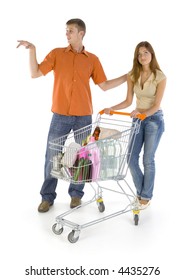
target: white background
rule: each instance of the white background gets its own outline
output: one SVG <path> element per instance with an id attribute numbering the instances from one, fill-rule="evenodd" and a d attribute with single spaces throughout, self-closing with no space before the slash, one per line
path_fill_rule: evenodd
<path id="1" fill-rule="evenodd" d="M 1 150 L 1 196 L 0 211 L 1 243 L 0 247 L 1 261 L 1 279 L 62 279 L 61 276 L 25 276 L 25 269 L 30 267 L 39 268 L 45 267 L 54 268 L 77 268 L 81 265 L 85 268 L 108 268 L 116 271 L 109 276 L 102 276 L 103 279 L 173 279 L 183 279 L 183 257 L 179 254 L 184 251 L 184 176 L 183 161 L 184 157 L 183 114 L 184 104 L 183 100 L 184 90 L 184 56 L 185 44 L 183 39 L 185 22 L 184 17 L 183 1 L 118 0 L 96 1 L 75 0 L 67 1 L 57 0 L 7 1 L 0 3 L 1 44 L 0 92 Z M 42 60 L 52 48 L 66 46 L 65 27 L 66 21 L 75 17 L 82 18 L 87 24 L 87 33 L 83 41 L 86 49 L 98 56 L 109 79 L 122 75 L 131 69 L 135 46 L 141 41 L 148 40 L 154 48 L 158 61 L 168 80 L 162 105 L 165 116 L 166 130 L 156 155 L 156 165 L 157 171 L 154 195 L 151 206 L 141 213 L 138 227 L 134 227 L 131 212 L 88 228 L 81 232 L 79 241 L 73 245 L 66 240 L 70 229 L 65 229 L 62 235 L 56 236 L 51 229 L 57 215 L 68 210 L 70 199 L 67 193 L 68 184 L 60 181 L 57 190 L 58 194 L 55 204 L 48 213 L 40 214 L 36 210 L 40 201 L 39 191 L 43 180 L 43 169 L 46 140 L 51 117 L 51 103 L 53 79 L 52 73 L 39 79 L 30 79 L 28 53 L 24 48 L 16 49 L 18 39 L 29 40 L 36 45 L 38 62 Z M 103 108 L 122 101 L 126 94 L 126 84 L 104 93 L 92 83 L 92 90 L 94 106 L 94 116 Z M 159 276 L 122 276 L 116 272 L 123 266 L 158 266 L 162 272 Z M 79 220 L 85 217 L 90 220 L 99 218 L 101 214 L 97 211 L 96 205 L 91 205 L 75 216 Z M 120 199 L 106 194 L 106 209 L 112 209 Z M 86 185 L 84 201 L 92 194 Z M 80 277 L 67 276 L 63 279 L 75 279 Z M 92 276 L 85 276 L 81 279 L 92 279 Z M 129 183 L 133 184 L 128 174 Z M 94 275 L 93 280 L 100 277 Z"/>

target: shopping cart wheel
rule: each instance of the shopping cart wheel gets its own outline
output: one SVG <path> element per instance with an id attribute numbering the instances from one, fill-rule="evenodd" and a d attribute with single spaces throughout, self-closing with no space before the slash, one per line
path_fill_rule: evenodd
<path id="1" fill-rule="evenodd" d="M 134 216 L 134 221 L 135 225 L 138 225 L 139 220 L 139 216 L 140 215 L 136 214 Z"/>
<path id="2" fill-rule="evenodd" d="M 52 227 L 53 232 L 58 235 L 60 235 L 63 231 L 63 227 L 59 228 L 58 224 L 56 222 Z"/>
<path id="3" fill-rule="evenodd" d="M 103 202 L 99 202 L 98 204 L 98 208 L 100 212 L 104 212 L 105 210 L 105 206 Z"/>
<path id="4" fill-rule="evenodd" d="M 74 243 L 78 241 L 79 237 L 80 236 L 74 237 L 75 233 L 75 230 L 73 230 L 69 233 L 68 238 L 68 240 L 70 243 Z"/>

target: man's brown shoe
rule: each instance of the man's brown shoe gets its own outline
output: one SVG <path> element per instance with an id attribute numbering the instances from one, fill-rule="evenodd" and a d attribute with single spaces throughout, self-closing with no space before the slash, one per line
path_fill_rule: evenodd
<path id="1" fill-rule="evenodd" d="M 71 199 L 70 208 L 74 208 L 80 205 L 81 205 L 81 198 L 77 197 L 71 197 Z"/>
<path id="2" fill-rule="evenodd" d="M 49 202 L 50 201 L 43 200 L 40 204 L 38 208 L 38 212 L 44 213 L 45 212 L 49 211 L 50 206 L 51 206 L 54 204 Z"/>

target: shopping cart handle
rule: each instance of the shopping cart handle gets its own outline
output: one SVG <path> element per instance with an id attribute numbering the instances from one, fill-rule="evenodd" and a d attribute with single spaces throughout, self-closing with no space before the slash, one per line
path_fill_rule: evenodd
<path id="1" fill-rule="evenodd" d="M 114 111 L 110 111 L 110 115 L 116 114 L 121 115 L 129 116 L 132 114 L 127 112 Z M 141 120 L 143 120 L 147 117 L 146 114 L 137 114 L 137 118 Z M 104 110 L 102 110 L 98 113 L 101 115 L 104 114 Z"/>

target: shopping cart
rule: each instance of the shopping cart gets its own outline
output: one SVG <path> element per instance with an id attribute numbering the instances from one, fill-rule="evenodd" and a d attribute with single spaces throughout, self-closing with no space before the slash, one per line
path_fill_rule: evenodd
<path id="1" fill-rule="evenodd" d="M 134 122 L 128 119 L 129 113 L 110 111 L 111 116 L 102 117 L 105 111 L 101 111 L 97 116 L 96 121 L 85 127 L 56 139 L 50 142 L 51 162 L 52 169 L 50 174 L 55 178 L 64 180 L 74 184 L 88 183 L 92 187 L 94 195 L 91 199 L 72 209 L 56 217 L 56 222 L 52 227 L 53 232 L 58 235 L 62 233 L 65 225 L 72 229 L 68 236 L 69 242 L 74 243 L 78 241 L 81 230 L 92 225 L 99 223 L 127 212 L 132 211 L 134 218 L 134 224 L 138 225 L 140 211 L 137 197 L 128 183 L 126 179 L 130 159 L 136 135 L 140 128 L 141 121 L 145 118 L 145 114 L 139 114 Z M 103 189 L 124 195 L 127 199 L 127 203 L 125 207 L 120 210 L 80 225 L 64 218 L 65 217 L 82 207 L 84 207 L 91 203 L 96 202 L 100 213 L 105 212 L 105 206 L 103 200 Z M 116 181 L 116 188 L 108 188 L 100 185 L 100 182 L 111 180 Z M 116 118 L 115 115 L 121 115 L 120 119 Z M 122 181 L 124 186 L 121 185 Z"/>

